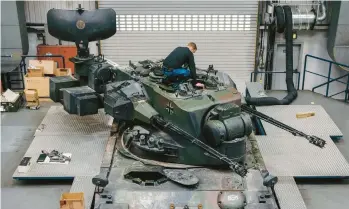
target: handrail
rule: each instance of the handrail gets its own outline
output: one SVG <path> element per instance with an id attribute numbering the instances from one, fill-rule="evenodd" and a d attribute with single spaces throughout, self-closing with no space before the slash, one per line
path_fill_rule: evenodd
<path id="1" fill-rule="evenodd" d="M 40 58 L 44 57 L 51 58 L 61 58 L 62 60 L 63 68 L 65 68 L 65 60 L 63 55 L 21 55 L 22 59 L 23 63 L 24 61 L 24 66 L 23 71 L 25 75 L 26 73 L 26 68 L 25 59 L 28 58 L 37 58 L 35 57 Z"/>
<path id="2" fill-rule="evenodd" d="M 333 82 L 334 81 L 338 81 L 338 80 L 348 76 L 348 74 L 344 74 L 346 75 L 341 76 L 331 80 L 331 81 L 323 83 L 312 88 L 312 91 L 316 90 L 315 89 L 325 85 L 328 83 L 328 84 Z M 340 80 L 341 83 L 346 84 L 345 82 L 341 81 Z"/>
<path id="3" fill-rule="evenodd" d="M 344 90 L 339 92 L 329 96 L 330 97 L 332 97 L 339 94 L 346 92 L 348 90 Z"/>
<path id="4" fill-rule="evenodd" d="M 344 67 L 349 68 L 349 66 L 345 64 L 340 63 L 330 60 L 319 57 L 314 56 L 309 54 L 308 53 L 305 57 L 304 67 L 303 71 L 302 90 L 304 90 L 305 79 L 306 75 L 307 72 L 313 74 L 326 78 L 327 78 L 327 81 L 323 83 L 312 88 L 313 93 L 314 91 L 314 90 L 325 85 L 327 85 L 326 90 L 326 97 L 332 97 L 341 93 L 345 93 L 345 100 L 343 101 L 347 102 L 348 100 L 349 86 L 349 73 L 346 74 L 342 76 L 335 78 L 331 78 L 332 66 L 333 64 Z M 306 70 L 308 57 L 323 61 L 329 63 L 328 74 L 327 76 L 322 75 L 311 71 Z M 328 95 L 329 91 L 329 84 L 333 82 L 334 81 L 339 82 L 346 85 L 346 89 L 340 92 L 334 94 L 330 96 Z M 339 79 L 345 78 L 343 77 L 348 77 L 348 78 L 347 82 L 340 81 Z"/>

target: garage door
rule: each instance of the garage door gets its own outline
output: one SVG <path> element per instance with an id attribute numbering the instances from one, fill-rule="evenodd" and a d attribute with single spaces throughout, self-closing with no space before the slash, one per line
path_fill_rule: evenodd
<path id="1" fill-rule="evenodd" d="M 200 68 L 207 68 L 209 64 L 213 64 L 215 69 L 226 72 L 230 75 L 237 84 L 239 89 L 243 90 L 244 86 L 244 82 L 249 80 L 249 73 L 254 69 L 257 25 L 258 1 L 252 1 L 143 1 L 105 1 L 99 1 L 99 8 L 113 8 L 117 14 L 117 33 L 112 37 L 101 42 L 102 53 L 107 57 L 120 64 L 127 64 L 129 60 L 135 61 L 145 59 L 158 59 L 165 58 L 176 46 L 185 46 L 189 42 L 194 42 L 198 45 L 198 50 L 195 54 L 196 65 Z"/>

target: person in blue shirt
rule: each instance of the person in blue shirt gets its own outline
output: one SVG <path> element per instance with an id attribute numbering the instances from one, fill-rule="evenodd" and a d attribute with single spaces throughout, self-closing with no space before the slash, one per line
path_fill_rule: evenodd
<path id="1" fill-rule="evenodd" d="M 193 83 L 196 83 L 196 67 L 194 58 L 194 54 L 197 50 L 197 47 L 195 43 L 191 42 L 185 47 L 178 47 L 173 50 L 165 59 L 163 62 L 163 72 L 165 76 L 170 78 L 173 77 L 180 77 L 187 78 L 191 77 L 193 79 Z M 187 69 L 182 66 L 187 64 L 190 70 Z"/>

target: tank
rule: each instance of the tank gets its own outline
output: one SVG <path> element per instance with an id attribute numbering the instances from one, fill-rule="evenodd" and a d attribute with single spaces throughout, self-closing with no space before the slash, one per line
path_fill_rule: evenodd
<path id="1" fill-rule="evenodd" d="M 247 152 L 247 146 L 254 147 L 248 139 L 253 129 L 251 115 L 304 138 L 318 147 L 324 147 L 325 141 L 321 138 L 303 133 L 253 109 L 242 102 L 243 98 L 230 76 L 211 65 L 204 69 L 197 69 L 197 80 L 201 85 L 194 84 L 190 78 L 176 77 L 167 78 L 162 71 L 162 60 L 130 60 L 128 65 L 121 66 L 112 60 L 105 59 L 103 55 L 94 55 L 89 53 L 88 42 L 106 39 L 115 34 L 116 12 L 111 9 L 92 10 L 86 11 L 80 7 L 76 10 L 66 10 L 52 9 L 47 13 L 49 33 L 59 39 L 75 42 L 79 53 L 70 59 L 74 64 L 76 70 L 74 77 L 50 78 L 50 96 L 53 101 L 62 103 L 68 113 L 83 116 L 97 113 L 100 108 L 113 117 L 117 128 L 116 151 L 113 155 L 111 162 L 117 165 L 101 168 L 101 174 L 91 180 L 97 187 L 94 194 L 100 194 L 100 198 L 94 199 L 91 208 L 141 208 L 137 206 L 142 203 L 142 208 L 213 208 L 246 209 L 250 208 L 271 209 L 280 208 L 275 194 L 274 185 L 278 182 L 278 178 L 268 173 L 259 161 L 254 159 L 253 152 Z M 252 164 L 249 168 L 249 175 L 246 167 L 248 163 Z M 224 172 L 229 169 L 233 170 L 228 175 Z M 197 197 L 204 203 L 197 204 Z M 188 202 L 192 203 L 196 206 L 187 206 Z M 154 205 L 143 206 L 145 202 Z M 163 201 L 158 201 L 157 196 L 161 197 Z M 178 188 L 178 184 L 187 188 Z M 100 187 L 106 188 L 100 192 Z M 199 183 L 203 179 L 207 182 Z M 161 194 L 156 192 L 166 192 Z"/>
<path id="2" fill-rule="evenodd" d="M 252 133 L 252 123 L 248 114 L 241 112 L 241 95 L 232 79 L 226 74 L 217 70 L 211 65 L 206 69 L 197 69 L 197 80 L 203 85 L 196 87 L 189 78 L 168 78 L 162 74 L 162 60 L 134 60 L 124 67 L 110 60 L 105 59 L 103 55 L 93 55 L 89 53 L 88 42 L 93 41 L 107 39 L 115 34 L 116 13 L 113 9 L 85 10 L 80 7 L 76 10 L 68 10 L 50 9 L 47 15 L 49 34 L 63 40 L 75 42 L 78 49 L 75 57 L 69 58 L 76 66 L 75 78 L 69 78 L 59 79 L 51 78 L 50 85 L 52 100 L 61 102 L 68 113 L 82 116 L 97 113 L 99 108 L 104 108 L 105 112 L 113 117 L 118 123 L 120 127 L 119 133 L 124 151 L 140 159 L 160 161 L 168 163 L 200 166 L 229 167 L 242 176 L 246 175 L 246 170 L 243 166 L 245 160 L 246 144 L 246 138 Z M 72 32 L 67 35 L 67 30 Z M 77 79 L 80 85 L 76 85 Z M 91 17 L 96 17 L 91 21 Z M 74 82 L 74 86 L 70 84 Z"/>
<path id="3" fill-rule="evenodd" d="M 104 106 L 106 113 L 118 120 L 121 127 L 120 133 L 124 149 L 141 158 L 179 164 L 185 164 L 203 166 L 217 166 L 221 167 L 229 164 L 217 158 L 213 152 L 217 152 L 233 161 L 243 165 L 246 151 L 246 138 L 252 133 L 252 123 L 248 114 L 241 112 L 241 93 L 237 91 L 235 84 L 227 74 L 214 70 L 213 66 L 209 66 L 207 70 L 197 70 L 197 81 L 204 85 L 197 87 L 193 85 L 191 80 L 179 78 L 169 81 L 161 72 L 162 61 L 143 60 L 124 66 L 115 67 L 116 78 L 114 82 L 107 84 L 105 89 Z"/>

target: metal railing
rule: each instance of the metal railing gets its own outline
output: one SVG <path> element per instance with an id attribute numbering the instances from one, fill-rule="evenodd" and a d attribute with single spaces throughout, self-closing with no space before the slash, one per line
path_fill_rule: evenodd
<path id="1" fill-rule="evenodd" d="M 64 56 L 60 55 L 21 55 L 21 60 L 19 61 L 19 65 L 18 65 L 12 70 L 8 72 L 1 77 L 2 83 L 3 86 L 10 89 L 15 90 L 21 90 L 25 89 L 24 75 L 27 74 L 26 58 L 62 58 L 62 64 L 64 69 L 65 67 L 65 61 Z M 11 54 L 9 55 L 1 55 L 1 58 L 11 58 L 15 57 Z M 18 88 L 13 85 L 16 84 L 20 86 Z M 12 77 L 15 76 L 15 78 Z"/>
<path id="2" fill-rule="evenodd" d="M 328 97 L 332 97 L 342 93 L 345 93 L 344 101 L 348 103 L 349 83 L 349 73 L 343 75 L 336 78 L 331 78 L 332 67 L 333 63 L 335 65 L 344 67 L 349 68 L 349 66 L 341 63 L 335 62 L 334 61 L 322 58 L 307 54 L 305 57 L 302 85 L 302 90 L 304 90 L 304 88 L 306 73 L 310 73 L 327 79 L 327 81 L 312 88 L 313 93 L 317 88 L 327 85 L 326 86 L 326 92 L 325 96 Z M 328 74 L 327 76 L 323 75 L 310 71 L 306 70 L 307 65 L 308 57 L 323 61 L 329 63 Z M 338 82 L 343 84 L 347 87 L 342 91 L 333 94 L 329 96 L 329 84 L 333 82 Z M 344 78 L 348 77 L 346 82 L 341 81 L 340 79 Z"/>
<path id="3" fill-rule="evenodd" d="M 250 82 L 253 82 L 254 78 L 255 79 L 258 74 L 286 74 L 286 71 L 253 71 L 252 73 L 251 71 L 250 78 Z M 297 74 L 298 78 L 297 79 L 297 90 L 299 90 L 300 84 L 300 72 L 296 71 L 294 71 L 293 74 Z"/>
<path id="4" fill-rule="evenodd" d="M 17 56 L 12 54 L 4 54 L 6 55 L 1 55 L 1 58 L 10 58 L 4 60 L 12 60 L 13 65 L 8 66 L 6 70 L 1 70 L 1 81 L 2 87 L 5 91 L 6 89 L 17 90 L 23 90 L 24 88 L 24 80 L 23 75 L 21 71 L 23 65 L 22 61 L 17 60 Z M 20 62 L 19 63 L 19 64 L 16 63 Z"/>
<path id="5" fill-rule="evenodd" d="M 21 62 L 23 62 L 23 66 L 22 71 L 25 75 L 27 73 L 26 70 L 26 64 L 25 62 L 26 58 L 61 58 L 62 60 L 62 64 L 64 69 L 65 67 L 65 59 L 63 55 L 22 55 L 21 58 L 22 56 Z"/>

